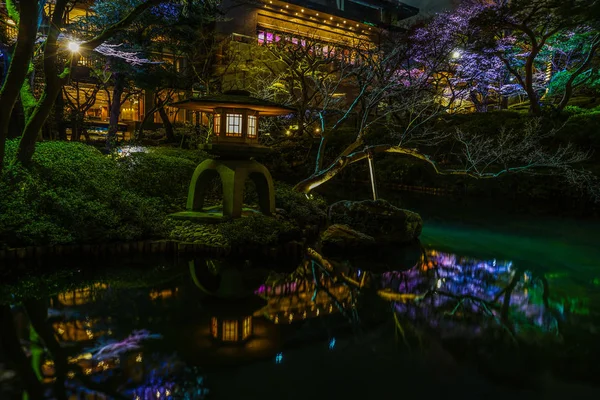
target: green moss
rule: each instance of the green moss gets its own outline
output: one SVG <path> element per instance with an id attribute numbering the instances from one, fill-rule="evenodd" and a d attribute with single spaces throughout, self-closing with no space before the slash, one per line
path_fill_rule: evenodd
<path id="1" fill-rule="evenodd" d="M 38 100 L 34 96 L 30 85 L 29 80 L 26 79 L 20 89 L 21 100 L 25 113 L 26 117 L 29 118 L 29 117 L 38 103 Z M 33 69 L 33 64 L 30 64 L 29 70 Z"/>
<path id="2" fill-rule="evenodd" d="M 258 214 L 254 216 L 250 216 L 229 221 L 218 226 L 221 233 L 226 239 L 232 247 L 260 245 L 275 245 L 291 240 L 300 238 L 301 233 L 295 225 L 283 219 Z"/>
<path id="3" fill-rule="evenodd" d="M 15 3 L 14 0 L 7 0 L 6 3 L 6 7 L 8 15 L 18 26 L 20 20 L 20 16 Z"/>

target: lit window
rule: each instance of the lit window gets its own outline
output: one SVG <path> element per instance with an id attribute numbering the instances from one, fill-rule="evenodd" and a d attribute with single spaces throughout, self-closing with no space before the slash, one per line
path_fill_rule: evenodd
<path id="1" fill-rule="evenodd" d="M 214 114 L 214 122 L 213 120 L 214 128 L 214 134 L 217 135 L 220 133 L 221 117 L 221 115 L 219 114 Z"/>
<path id="2" fill-rule="evenodd" d="M 242 114 L 226 114 L 226 136 L 237 137 L 241 137 L 242 133 Z"/>
<path id="3" fill-rule="evenodd" d="M 238 325 L 237 321 L 224 321 L 223 324 L 223 341 L 237 341 L 238 339 Z"/>
<path id="4" fill-rule="evenodd" d="M 213 317 L 211 323 L 211 334 L 213 338 L 217 338 L 218 336 L 218 325 L 217 318 Z"/>
<path id="5" fill-rule="evenodd" d="M 246 317 L 243 322 L 243 326 L 242 339 L 244 340 L 248 337 L 250 336 L 252 327 L 252 321 L 251 317 Z"/>
<path id="6" fill-rule="evenodd" d="M 257 136 L 257 117 L 255 116 L 248 116 L 248 129 L 247 136 L 250 138 L 256 138 Z"/>
<path id="7" fill-rule="evenodd" d="M 265 41 L 265 32 L 263 31 L 258 31 L 258 44 L 263 44 Z"/>
<path id="8" fill-rule="evenodd" d="M 274 37 L 273 33 L 271 33 L 267 32 L 266 35 L 266 42 L 268 43 L 272 43 L 273 41 L 273 35 Z"/>

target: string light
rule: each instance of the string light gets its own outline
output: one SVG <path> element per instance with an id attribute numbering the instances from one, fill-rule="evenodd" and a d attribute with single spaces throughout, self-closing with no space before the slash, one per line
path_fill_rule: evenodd
<path id="1" fill-rule="evenodd" d="M 304 12 L 304 9 L 301 9 L 301 12 Z"/>

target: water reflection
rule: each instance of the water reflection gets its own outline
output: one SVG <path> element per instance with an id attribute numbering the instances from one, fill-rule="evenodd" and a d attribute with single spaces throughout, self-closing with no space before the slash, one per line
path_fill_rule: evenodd
<path id="1" fill-rule="evenodd" d="M 232 263 L 221 260 L 192 260 L 166 272 L 170 277 L 150 282 L 96 281 L 54 294 L 48 299 L 26 301 L 10 310 L 18 337 L 11 338 L 3 330 L 3 345 L 25 343 L 27 364 L 18 363 L 19 354 L 4 352 L 21 377 L 35 376 L 22 382 L 35 394 L 33 379 L 38 379 L 47 398 L 70 399 L 102 399 L 106 398 L 149 399 L 204 398 L 210 386 L 204 376 L 224 366 L 235 366 L 266 360 L 279 364 L 283 363 L 287 349 L 321 342 L 331 351 L 344 336 L 387 321 L 402 332 L 407 323 L 443 338 L 479 338 L 493 331 L 516 342 L 535 334 L 552 338 L 561 335 L 560 327 L 568 316 L 566 303 L 553 298 L 547 279 L 514 265 L 509 261 L 475 259 L 429 249 L 410 270 L 401 262 L 401 270 L 376 273 L 357 268 L 351 260 L 332 262 L 313 251 L 293 273 L 276 273 L 248 263 Z M 4 392 L 19 397 L 15 379 L 4 379 Z M 357 266 L 365 267 L 364 258 Z"/>
<path id="2" fill-rule="evenodd" d="M 465 337 L 481 335 L 486 329 L 495 327 L 505 329 L 512 335 L 528 332 L 532 327 L 553 335 L 558 335 L 558 322 L 554 311 L 548 305 L 548 289 L 544 278 L 533 278 L 532 273 L 514 267 L 511 261 L 474 259 L 436 251 L 428 251 L 426 262 L 408 271 L 400 272 L 390 272 L 382 274 L 382 285 L 395 291 L 416 294 L 418 298 L 413 302 L 394 302 L 395 311 L 403 317 L 435 329 L 444 337 L 456 336 Z"/>

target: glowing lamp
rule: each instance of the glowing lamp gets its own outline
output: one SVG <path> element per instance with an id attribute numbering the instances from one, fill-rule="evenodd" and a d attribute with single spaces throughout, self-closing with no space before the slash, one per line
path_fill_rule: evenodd
<path id="1" fill-rule="evenodd" d="M 77 42 L 71 41 L 69 41 L 68 46 L 67 46 L 69 50 L 70 51 L 74 53 L 79 51 L 80 50 L 80 46 Z"/>

